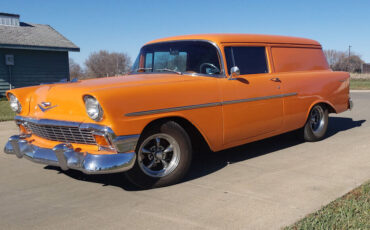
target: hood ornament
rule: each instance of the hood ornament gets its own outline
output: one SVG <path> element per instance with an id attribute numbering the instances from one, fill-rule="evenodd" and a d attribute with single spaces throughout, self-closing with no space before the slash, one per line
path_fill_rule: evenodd
<path id="1" fill-rule="evenodd" d="M 57 105 L 51 106 L 51 102 L 40 102 L 42 103 L 38 104 L 38 106 L 42 112 L 45 112 L 53 108 L 57 107 Z"/>

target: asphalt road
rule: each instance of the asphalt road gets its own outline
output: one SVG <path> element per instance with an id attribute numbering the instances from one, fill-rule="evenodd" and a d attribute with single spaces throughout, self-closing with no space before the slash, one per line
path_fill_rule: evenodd
<path id="1" fill-rule="evenodd" d="M 97 176 L 87 176 L 75 171 L 62 172 L 55 168 L 33 163 L 24 159 L 20 160 L 14 156 L 0 153 L 0 229 L 195 229 L 277 229 L 290 224 L 337 198 L 370 179 L 370 92 L 352 92 L 355 105 L 354 110 L 331 116 L 328 135 L 325 140 L 315 143 L 303 143 L 295 139 L 292 134 L 287 134 L 213 154 L 204 154 L 197 158 L 190 174 L 184 182 L 170 187 L 143 191 L 137 190 L 128 183 L 121 174 Z M 0 127 L 0 143 L 1 149 L 10 135 L 17 132 L 14 122 L 1 122 Z"/>

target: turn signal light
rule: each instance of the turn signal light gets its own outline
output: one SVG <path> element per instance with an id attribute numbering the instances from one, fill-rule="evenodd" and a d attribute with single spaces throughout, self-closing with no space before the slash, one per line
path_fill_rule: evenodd
<path id="1" fill-rule="evenodd" d="M 94 134 L 93 133 L 94 139 L 95 137 L 96 143 L 100 146 L 110 146 L 110 145 L 108 141 L 105 136 Z"/>
<path id="2" fill-rule="evenodd" d="M 19 126 L 20 134 L 29 134 L 30 133 L 26 128 L 24 125 L 20 124 L 17 126 Z"/>

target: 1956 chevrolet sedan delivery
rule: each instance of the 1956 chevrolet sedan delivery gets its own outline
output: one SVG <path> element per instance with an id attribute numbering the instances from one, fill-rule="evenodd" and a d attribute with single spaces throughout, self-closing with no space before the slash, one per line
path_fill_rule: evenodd
<path id="1" fill-rule="evenodd" d="M 349 73 L 330 71 L 320 43 L 308 39 L 280 36 L 233 34 L 210 34 L 172 37 L 149 42 L 142 47 L 129 75 L 122 76 L 51 84 L 15 89 L 7 92 L 11 107 L 17 114 L 15 119 L 21 134 L 11 137 L 5 147 L 5 152 L 40 163 L 57 166 L 64 170 L 73 169 L 89 174 L 124 172 L 129 180 L 141 187 L 156 187 L 176 183 L 185 175 L 190 166 L 194 147 L 204 143 L 214 152 L 298 129 L 305 141 L 318 141 L 324 137 L 328 126 L 328 113 L 342 113 L 353 106 L 349 96 Z"/>

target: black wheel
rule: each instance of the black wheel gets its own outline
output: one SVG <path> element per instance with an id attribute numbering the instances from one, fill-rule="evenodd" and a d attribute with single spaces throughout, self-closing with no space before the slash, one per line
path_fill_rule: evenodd
<path id="1" fill-rule="evenodd" d="M 318 104 L 313 107 L 310 112 L 309 116 L 305 125 L 303 129 L 302 128 L 303 136 L 304 140 L 307 141 L 311 142 L 318 141 L 323 139 L 326 133 L 328 126 L 328 111 L 327 107 L 321 104 Z"/>
<path id="2" fill-rule="evenodd" d="M 150 188 L 166 186 L 179 182 L 185 175 L 190 167 L 192 156 L 192 148 L 190 138 L 184 129 L 177 123 L 173 121 L 169 121 L 144 133 L 140 139 L 136 152 L 137 152 L 137 159 L 133 168 L 126 173 L 127 178 L 134 184 L 142 188 Z"/>

